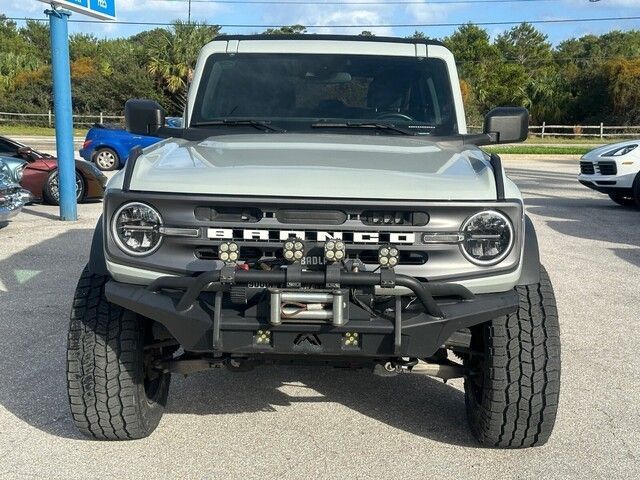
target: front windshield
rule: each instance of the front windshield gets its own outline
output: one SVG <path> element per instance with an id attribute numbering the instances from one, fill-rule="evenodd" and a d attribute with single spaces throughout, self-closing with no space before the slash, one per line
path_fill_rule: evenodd
<path id="1" fill-rule="evenodd" d="M 205 66 L 192 118 L 192 126 L 204 125 L 211 122 L 247 119 L 265 121 L 284 126 L 289 130 L 304 129 L 320 122 L 362 123 L 371 122 L 401 126 L 418 133 L 448 135 L 456 133 L 455 109 L 446 64 L 438 59 L 387 56 L 296 54 L 217 54 L 210 57 Z"/>

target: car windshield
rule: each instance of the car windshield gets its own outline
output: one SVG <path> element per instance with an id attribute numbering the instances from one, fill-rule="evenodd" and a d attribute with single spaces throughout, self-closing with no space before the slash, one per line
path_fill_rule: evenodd
<path id="1" fill-rule="evenodd" d="M 254 120 L 284 126 L 289 130 L 328 126 L 369 127 L 395 125 L 417 133 L 448 135 L 456 133 L 455 108 L 446 64 L 440 59 L 370 55 L 270 54 L 217 54 L 211 56 L 205 65 L 192 117 L 191 127 L 220 124 L 233 125 L 235 120 Z M 393 134 L 393 130 L 388 129 L 383 132 Z"/>

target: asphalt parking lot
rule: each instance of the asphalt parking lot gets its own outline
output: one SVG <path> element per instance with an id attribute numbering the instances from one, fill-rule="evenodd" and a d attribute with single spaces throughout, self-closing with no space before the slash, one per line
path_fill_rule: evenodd
<path id="1" fill-rule="evenodd" d="M 382 379 L 366 373 L 327 369 L 266 367 L 242 375 L 218 371 L 173 378 L 167 414 L 152 438 L 129 443 L 97 443 L 81 438 L 70 421 L 65 388 L 65 353 L 67 322 L 72 293 L 88 254 L 92 230 L 101 209 L 100 203 L 79 206 L 80 221 L 68 225 L 56 221 L 56 207 L 30 206 L 0 233 L 0 478 L 465 478 L 640 478 L 640 211 L 615 205 L 612 201 L 579 185 L 575 178 L 577 159 L 568 157 L 561 160 L 504 156 L 508 171 L 527 197 L 527 209 L 537 227 L 543 260 L 555 285 L 561 322 L 563 367 L 561 401 L 555 433 L 545 447 L 519 451 L 480 449 L 466 428 L 462 384 L 409 375 Z"/>

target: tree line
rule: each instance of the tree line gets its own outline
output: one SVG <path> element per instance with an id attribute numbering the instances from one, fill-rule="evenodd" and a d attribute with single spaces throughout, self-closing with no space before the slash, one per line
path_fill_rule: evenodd
<path id="1" fill-rule="evenodd" d="M 505 31 L 493 40 L 485 29 L 470 23 L 460 27 L 451 35 L 440 40 L 454 53 L 458 65 L 461 87 L 469 121 L 477 124 L 488 110 L 498 105 L 514 105 L 528 107 L 534 123 L 586 124 L 603 122 L 614 125 L 640 124 L 640 30 L 614 31 L 599 36 L 591 35 L 566 40 L 554 47 L 545 35 L 530 24 L 524 23 Z M 156 28 L 126 38 L 100 39 L 93 35 L 74 33 L 70 38 L 71 67 L 74 111 L 79 115 L 99 112 L 121 114 L 128 98 L 152 98 L 165 106 L 171 115 L 179 115 L 184 107 L 187 83 L 201 47 L 221 33 L 221 27 L 177 21 L 169 28 Z M 28 20 L 22 27 L 0 14 L 0 112 L 41 113 L 48 111 L 52 104 L 49 31 L 46 24 Z M 302 24 L 266 30 L 265 34 L 290 34 L 307 32 Z M 425 33 L 417 31 L 410 38 L 426 38 Z M 361 35 L 374 35 L 366 30 Z"/>

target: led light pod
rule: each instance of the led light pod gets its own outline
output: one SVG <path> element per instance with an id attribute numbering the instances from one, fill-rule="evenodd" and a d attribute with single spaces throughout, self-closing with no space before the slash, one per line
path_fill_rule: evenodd
<path id="1" fill-rule="evenodd" d="M 384 268 L 392 268 L 398 265 L 399 261 L 399 251 L 394 245 L 390 245 L 381 247 L 378 252 L 378 261 L 380 266 Z"/>
<path id="2" fill-rule="evenodd" d="M 218 258 L 222 261 L 226 263 L 234 263 L 239 260 L 240 250 L 238 244 L 234 242 L 224 242 L 219 245 L 218 250 Z"/>
<path id="3" fill-rule="evenodd" d="M 286 241 L 283 248 L 283 256 L 287 261 L 292 263 L 296 262 L 300 262 L 305 256 L 305 245 L 303 241 L 297 238 L 295 238 Z"/>
<path id="4" fill-rule="evenodd" d="M 325 243 L 324 248 L 324 256 L 326 261 L 330 263 L 343 261 L 346 257 L 346 246 L 343 241 L 339 240 L 330 240 Z"/>

